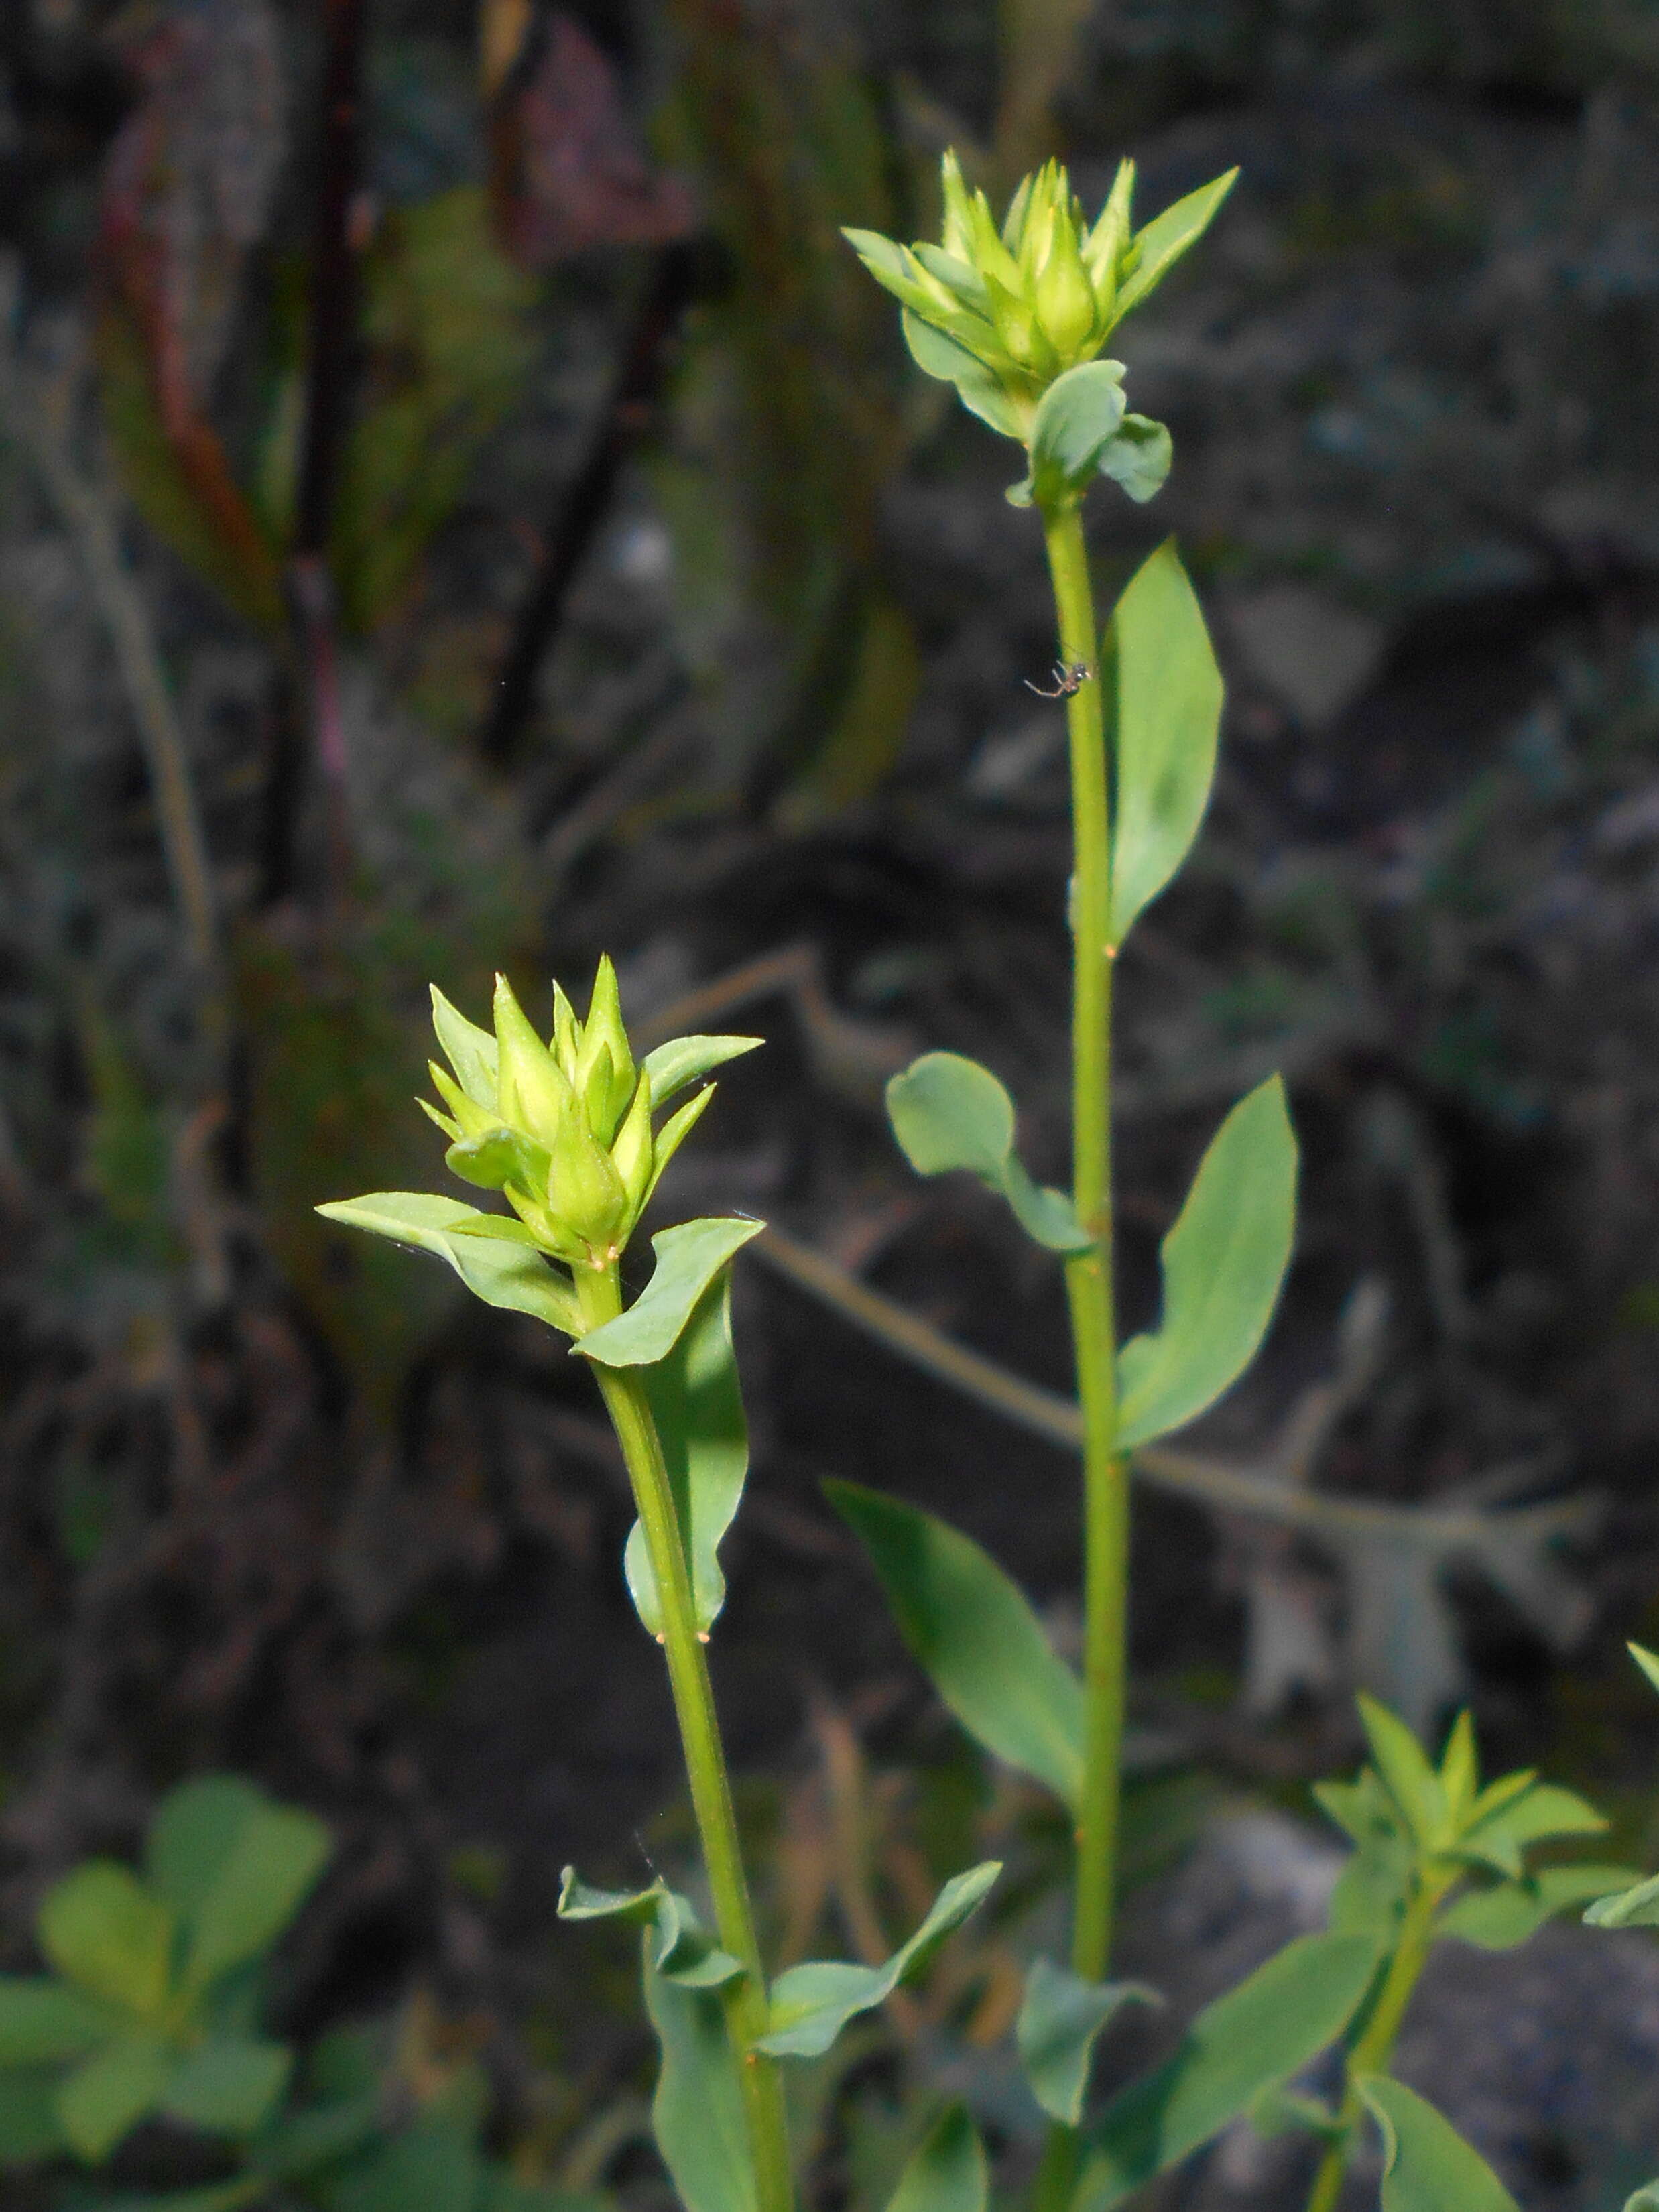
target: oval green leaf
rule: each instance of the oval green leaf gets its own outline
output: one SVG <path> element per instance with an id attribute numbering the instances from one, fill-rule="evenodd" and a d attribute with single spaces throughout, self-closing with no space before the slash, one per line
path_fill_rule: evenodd
<path id="1" fill-rule="evenodd" d="M 726 1588 L 717 1552 L 738 1510 L 749 1465 L 748 1436 L 731 1327 L 729 1271 L 724 1271 L 703 1294 L 672 1351 L 646 1372 L 645 1381 L 688 1557 L 697 1628 L 708 1632 L 721 1609 Z M 623 1566 L 641 1621 L 653 1636 L 664 1632 L 659 1601 L 642 1528 L 636 1522 L 626 1545 Z"/>
<path id="2" fill-rule="evenodd" d="M 76 1868 L 49 1892 L 40 1909 L 36 1931 L 42 1953 L 64 1977 L 82 1990 L 143 2017 L 160 2011 L 167 1996 L 175 1921 L 173 1912 L 125 1867 L 112 1861 L 91 1860 Z"/>
<path id="3" fill-rule="evenodd" d="M 1080 496 L 1096 477 L 1103 449 L 1118 433 L 1125 419 L 1124 366 L 1113 360 L 1097 360 L 1064 372 L 1045 391 L 1034 416 L 1030 446 L 1029 492 L 1035 502 L 1045 508 Z"/>
<path id="4" fill-rule="evenodd" d="M 824 1485 L 826 1497 L 867 1550 L 905 1643 L 960 1724 L 986 1749 L 1045 1784 L 1070 1808 L 1077 1805 L 1082 1775 L 1083 1698 L 1079 1679 L 1054 1650 L 1024 1594 L 979 1546 L 933 1516 L 862 1486 L 832 1480 Z"/>
<path id="5" fill-rule="evenodd" d="M 627 1311 L 590 1332 L 572 1347 L 582 1356 L 612 1368 L 649 1367 L 672 1351 L 697 1304 L 719 1273 L 766 1224 L 757 1220 L 709 1217 L 661 1231 L 651 1240 L 656 1265 L 650 1282 Z"/>
<path id="6" fill-rule="evenodd" d="M 955 1876 L 943 1887 L 927 1917 L 906 1943 L 880 1968 L 840 1961 L 811 1961 L 787 1970 L 773 1984 L 769 2004 L 769 2032 L 757 2040 L 756 2049 L 776 2057 L 817 2057 L 829 2050 L 848 2020 L 882 2003 L 904 1981 L 921 1972 L 947 1937 L 977 1909 L 1002 1871 L 1000 1863 L 989 1862 Z"/>
<path id="7" fill-rule="evenodd" d="M 325 1203 L 315 1209 L 324 1217 L 444 1259 L 482 1303 L 537 1317 L 569 1335 L 580 1327 L 574 1294 L 540 1254 L 507 1240 L 511 1228 L 498 1238 L 492 1227 L 495 1218 L 454 1200 L 432 1194 L 378 1193 L 351 1200 Z"/>
<path id="8" fill-rule="evenodd" d="M 173 2054 L 157 2041 L 133 2039 L 112 2044 L 75 2070 L 58 2087 L 55 2109 L 64 2136 L 77 2155 L 90 2164 L 101 2164 L 125 2135 L 155 2109 L 176 2063 Z"/>
<path id="9" fill-rule="evenodd" d="M 1148 556 L 1124 591 L 1112 617 L 1118 704 L 1116 813 L 1114 822 L 1110 926 L 1113 943 L 1121 945 L 1137 916 L 1174 877 L 1192 846 L 1206 808 L 1213 779 L 1224 689 L 1202 613 L 1172 540 Z"/>
<path id="10" fill-rule="evenodd" d="M 1249 1364 L 1267 1332 L 1290 1258 L 1294 1230 L 1297 1152 L 1280 1078 L 1270 1078 L 1231 1110 L 1206 1154 L 1185 1205 L 1161 1249 L 1164 1306 L 1158 1331 L 1134 1338 L 1121 1352 L 1119 1449 L 1130 1449 L 1182 1426 L 1221 1397 Z"/>
<path id="11" fill-rule="evenodd" d="M 711 1991 L 679 1986 L 653 1971 L 647 1947 L 643 1978 L 647 2008 L 659 2045 L 660 2063 L 652 2107 L 653 2139 L 686 2212 L 757 2212 L 758 2195 L 750 2159 L 738 2062 L 730 2045 L 720 1998 Z"/>
<path id="12" fill-rule="evenodd" d="M 1370 1936 L 1326 1934 L 1299 1938 L 1199 2014 L 1171 2059 L 1121 2093 L 1085 2137 L 1089 2146 L 1071 2212 L 1111 2212 L 1153 2177 L 1176 2164 L 1249 2107 L 1265 2090 L 1287 2081 L 1343 2033 L 1369 1990 L 1380 1958 L 1381 1943 Z"/>
<path id="13" fill-rule="evenodd" d="M 1074 2128 L 1081 2122 L 1094 2045 L 1102 2032 L 1124 2004 L 1162 2002 L 1157 1992 L 1139 1983 L 1093 1983 L 1042 1957 L 1030 1968 L 1016 2027 L 1016 2039 L 1023 2070 L 1040 2106 L 1051 2118 Z"/>
<path id="14" fill-rule="evenodd" d="M 1385 2162 L 1381 2198 L 1382 2212 L 1519 2212 L 1514 2198 L 1480 2156 L 1437 2110 L 1402 2083 L 1385 2075 L 1360 2075 L 1354 2084 L 1377 2122 L 1383 2137 Z"/>

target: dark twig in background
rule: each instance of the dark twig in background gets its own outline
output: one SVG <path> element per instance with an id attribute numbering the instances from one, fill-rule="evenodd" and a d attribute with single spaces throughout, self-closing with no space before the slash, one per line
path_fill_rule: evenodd
<path id="1" fill-rule="evenodd" d="M 650 425 L 665 375 L 670 346 L 695 287 L 696 248 L 678 240 L 659 251 L 613 383 L 580 467 L 550 530 L 537 571 L 519 612 L 480 741 L 481 756 L 498 769 L 511 766 L 520 751 L 533 708 L 538 672 L 558 631 L 572 584 L 611 502 L 622 467 Z"/>

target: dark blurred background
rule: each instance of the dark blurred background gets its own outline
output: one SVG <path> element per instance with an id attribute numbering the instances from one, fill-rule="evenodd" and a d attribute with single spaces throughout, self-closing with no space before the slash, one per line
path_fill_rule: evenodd
<path id="1" fill-rule="evenodd" d="M 1122 152 L 1139 161 L 1140 217 L 1235 162 L 1243 175 L 1208 240 L 1123 334 L 1133 404 L 1174 428 L 1175 473 L 1151 512 L 1102 489 L 1090 512 L 1102 596 L 1173 530 L 1202 591 L 1230 686 L 1223 770 L 1196 860 L 1138 933 L 1121 989 L 1121 1182 L 1129 1320 L 1150 1306 L 1158 1243 L 1214 1121 L 1262 1072 L 1285 1070 L 1308 1160 L 1299 1257 L 1267 1357 L 1193 1448 L 1304 1492 L 1398 1507 L 1369 1531 L 1237 1516 L 1149 1487 L 1138 1520 L 1135 1652 L 1149 1865 L 1239 1802 L 1304 1812 L 1306 1778 L 1351 1757 L 1357 1682 L 1427 1724 L 1471 1701 L 1492 1753 L 1599 1790 L 1639 1854 L 1654 1731 L 1619 1639 L 1659 1633 L 1650 1474 L 1659 1388 L 1659 31 L 1650 0 L 647 0 L 551 10 L 534 0 L 10 0 L 0 27 L 0 1901 L 15 1959 L 40 1882 L 91 1849 L 130 1843 L 160 1787 L 227 1765 L 327 1814 L 343 1841 L 297 1981 L 304 2021 L 428 1996 L 482 2030 L 538 2141 L 641 2076 L 620 1955 L 550 1929 L 556 1868 L 626 1874 L 678 1837 L 666 1697 L 617 1570 L 629 1504 L 598 1407 L 548 1332 L 471 1305 L 439 1267 L 326 1228 L 318 1200 L 442 1180 L 420 1088 L 429 978 L 475 1014 L 498 965 L 537 994 L 614 953 L 632 1022 L 763 1032 L 671 1179 L 664 1218 L 742 1206 L 1001 1364 L 1057 1389 L 1069 1376 L 1058 1279 L 975 1188 L 910 1180 L 883 1127 L 883 1079 L 929 1045 L 974 1052 L 1017 1086 L 1033 1166 L 1065 1175 L 1067 819 L 1060 711 L 1032 696 L 1054 653 L 1037 528 L 1003 503 L 1015 455 L 908 369 L 890 312 L 835 227 L 930 233 L 939 152 L 954 143 L 994 194 L 1058 151 L 1092 210 Z M 1008 1808 L 933 1708 L 817 1484 L 836 1474 L 903 1491 L 988 1542 L 1064 1626 L 1077 1575 L 1076 1482 L 1064 1451 L 951 1397 L 799 1285 L 773 1256 L 743 1262 L 737 1316 L 756 1455 L 714 1665 L 775 1911 L 802 1941 L 823 1911 L 850 1790 L 884 1879 Z"/>

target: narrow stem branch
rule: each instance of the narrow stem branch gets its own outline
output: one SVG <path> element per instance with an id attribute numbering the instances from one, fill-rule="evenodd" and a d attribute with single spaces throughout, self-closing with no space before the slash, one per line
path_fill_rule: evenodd
<path id="1" fill-rule="evenodd" d="M 767 2027 L 767 1986 L 743 1862 L 735 1813 L 702 1639 L 698 1632 L 687 1558 L 659 1439 L 643 1384 L 635 1370 L 607 1369 L 595 1363 L 594 1370 L 629 1471 L 660 1606 L 664 1649 L 716 1926 L 721 1946 L 743 1963 L 746 1972 L 721 1990 L 728 2031 L 738 2059 L 760 2212 L 791 2212 L 793 2198 L 786 2112 L 777 2065 L 753 2047 Z M 577 1270 L 577 1287 L 585 1320 L 591 1328 L 615 1316 L 622 1306 L 615 1267 L 600 1273 Z"/>
<path id="2" fill-rule="evenodd" d="M 1377 1996 L 1346 2061 L 1344 2096 L 1338 2118 L 1340 2131 L 1328 2145 L 1316 2175 L 1306 2212 L 1334 2212 L 1340 2202 L 1354 2141 L 1364 2106 L 1355 2084 L 1358 2077 L 1387 2070 L 1407 2005 L 1425 1964 L 1432 1942 L 1434 1917 L 1445 1887 L 1419 1879 L 1405 1913 L 1401 1932 Z"/>
<path id="3" fill-rule="evenodd" d="M 1073 1200 L 1079 1215 L 1096 1242 L 1066 1267 L 1083 1438 L 1085 1523 L 1085 1759 L 1078 1814 L 1072 1965 L 1087 1980 L 1101 1980 L 1109 1961 L 1115 1884 L 1125 1697 L 1129 1473 L 1115 1443 L 1117 1420 L 1111 1176 L 1110 1037 L 1112 984 L 1110 797 L 1103 672 L 1092 590 L 1079 504 L 1069 501 L 1043 516 L 1063 663 L 1088 672 L 1067 701 L 1074 854 L 1070 911 L 1073 940 Z M 1046 2147 L 1036 2198 L 1037 2212 L 1059 2212 L 1069 2197 L 1077 2166 L 1076 2132 L 1056 2125 Z"/>

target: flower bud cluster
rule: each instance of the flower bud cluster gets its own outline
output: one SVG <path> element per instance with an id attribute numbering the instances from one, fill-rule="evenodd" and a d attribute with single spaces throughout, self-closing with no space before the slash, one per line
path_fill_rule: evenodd
<path id="1" fill-rule="evenodd" d="M 1052 161 L 1021 183 L 1000 229 L 983 191 L 969 191 L 955 154 L 947 152 L 943 161 L 944 233 L 942 245 L 901 246 L 877 234 L 854 230 L 846 234 L 871 273 L 920 320 L 956 342 L 1022 398 L 1033 402 L 1060 374 L 1097 357 L 1121 312 L 1119 295 L 1139 264 L 1140 250 L 1130 230 L 1134 164 L 1123 161 L 1102 213 L 1091 227 L 1063 167 Z"/>
<path id="2" fill-rule="evenodd" d="M 653 1076 L 635 1063 L 623 1022 L 614 968 L 607 957 L 599 961 L 586 1020 L 579 1019 L 567 995 L 555 984 L 553 1036 L 544 1044 L 503 975 L 495 980 L 493 1036 L 467 1021 L 434 988 L 434 1027 L 453 1073 L 430 1062 L 430 1077 L 447 1111 L 419 1103 L 451 1142 L 445 1158 L 454 1173 L 477 1187 L 502 1193 L 538 1248 L 572 1267 L 605 1267 L 618 1258 L 666 1164 L 709 1103 L 713 1086 L 705 1086 L 653 1132 Z"/>

